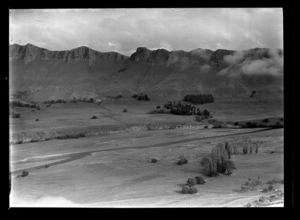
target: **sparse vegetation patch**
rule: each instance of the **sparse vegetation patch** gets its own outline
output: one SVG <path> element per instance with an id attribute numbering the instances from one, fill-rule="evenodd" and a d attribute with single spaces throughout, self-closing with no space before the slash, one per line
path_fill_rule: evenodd
<path id="1" fill-rule="evenodd" d="M 11 101 L 9 103 L 11 108 L 18 107 L 34 108 L 35 108 L 39 105 L 35 104 L 27 103 L 16 100 Z"/>
<path id="2" fill-rule="evenodd" d="M 214 102 L 214 98 L 213 98 L 212 94 L 189 94 L 185 96 L 184 95 L 183 101 L 192 103 L 193 104 L 199 104 L 212 103 Z"/>
<path id="3" fill-rule="evenodd" d="M 56 99 L 58 100 L 48 100 L 44 101 L 44 104 L 53 104 L 66 103 L 66 101 L 61 99 Z"/>
<path id="4" fill-rule="evenodd" d="M 85 134 L 83 133 L 79 133 L 77 134 L 68 134 L 55 137 L 54 139 L 76 139 L 81 137 L 85 137 Z"/>
<path id="5" fill-rule="evenodd" d="M 143 100 L 148 101 L 150 101 L 150 99 L 147 94 L 142 93 L 136 94 L 135 94 L 131 96 L 139 101 Z"/>

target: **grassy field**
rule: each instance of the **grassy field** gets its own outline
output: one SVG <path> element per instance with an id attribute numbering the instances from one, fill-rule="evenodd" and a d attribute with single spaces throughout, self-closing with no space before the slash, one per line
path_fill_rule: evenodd
<path id="1" fill-rule="evenodd" d="M 11 144 L 10 149 L 11 173 L 12 171 L 11 206 L 67 206 L 112 207 L 192 207 L 215 206 L 243 206 L 260 198 L 267 195 L 283 189 L 283 184 L 275 184 L 273 191 L 266 193 L 261 192 L 267 181 L 274 179 L 283 180 L 283 129 L 265 130 L 261 128 L 251 129 L 205 129 L 203 123 L 196 122 L 193 116 L 182 116 L 167 114 L 149 114 L 154 105 L 163 105 L 162 101 L 153 99 L 149 102 L 139 102 L 130 98 L 126 98 L 116 101 L 108 101 L 99 105 L 92 103 L 80 103 L 54 104 L 49 107 L 41 103 L 41 110 L 34 110 L 27 108 L 16 108 L 12 110 L 21 114 L 21 119 L 10 119 L 11 131 L 11 139 L 17 139 L 28 140 L 29 143 Z M 283 117 L 283 106 L 277 103 L 260 103 L 249 100 L 244 101 L 238 100 L 232 103 L 227 100 L 199 106 L 209 110 L 215 119 L 225 121 L 238 121 L 271 118 L 271 122 Z M 211 178 L 205 177 L 201 171 L 200 159 L 210 152 L 211 148 L 224 140 L 241 147 L 245 144 L 258 144 L 259 148 L 258 154 L 234 155 L 233 160 L 237 168 L 231 176 L 223 175 Z M 206 184 L 196 186 L 199 192 L 193 195 L 185 195 L 181 193 L 181 186 L 186 183 L 187 179 L 202 175 L 207 180 Z M 263 184 L 255 190 L 243 193 L 235 191 L 249 178 L 253 179 L 259 176 Z M 44 142 L 42 138 L 77 133 L 84 133 L 85 137 L 74 139 L 50 139 Z M 181 166 L 175 165 L 182 153 L 188 160 L 188 164 Z M 273 206 L 283 206 L 283 198 L 269 204 Z M 25 177 L 18 177 L 23 170 L 29 171 L 29 175 Z M 149 159 L 154 157 L 158 159 L 158 163 L 149 163 Z M 30 140 L 39 138 L 39 142 L 32 143 Z M 125 113 L 121 112 L 125 106 L 129 111 Z M 90 118 L 97 115 L 97 119 Z"/>

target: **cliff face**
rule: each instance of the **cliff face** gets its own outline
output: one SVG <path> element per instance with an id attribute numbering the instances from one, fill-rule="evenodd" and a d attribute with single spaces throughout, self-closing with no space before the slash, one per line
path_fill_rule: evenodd
<path id="1" fill-rule="evenodd" d="M 144 47 L 140 47 L 129 57 L 113 52 L 102 53 L 86 47 L 79 47 L 71 50 L 61 51 L 52 51 L 29 44 L 22 46 L 15 44 L 10 46 L 10 72 L 11 94 L 21 92 L 27 94 L 27 98 L 40 101 L 59 98 L 68 99 L 74 97 L 93 97 L 121 93 L 129 95 L 136 92 L 145 92 L 160 97 L 181 98 L 185 93 L 195 92 L 212 93 L 216 96 L 245 97 L 255 90 L 258 97 L 263 97 L 267 99 L 274 97 L 282 96 L 283 87 L 282 82 L 283 75 L 282 60 L 282 51 L 259 48 L 243 51 L 221 50 L 212 51 L 199 48 L 188 52 L 180 50 L 176 51 L 168 51 L 164 49 L 150 50 Z"/>
<path id="2" fill-rule="evenodd" d="M 36 59 L 47 60 L 62 60 L 65 62 L 88 61 L 90 66 L 94 63 L 97 57 L 99 57 L 102 59 L 113 59 L 116 61 L 120 61 L 125 60 L 129 57 L 113 52 L 103 53 L 96 51 L 84 46 L 76 48 L 71 50 L 61 51 L 52 51 L 42 48 L 37 47 L 31 44 L 23 46 L 15 44 L 10 46 L 10 61 L 19 59 L 24 60 L 25 64 L 28 64 Z"/>

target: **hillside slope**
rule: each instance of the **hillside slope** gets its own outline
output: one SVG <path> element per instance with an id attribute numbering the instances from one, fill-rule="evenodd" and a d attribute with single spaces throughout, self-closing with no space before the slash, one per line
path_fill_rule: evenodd
<path id="1" fill-rule="evenodd" d="M 281 50 L 271 50 L 264 48 L 258 48 L 245 51 L 218 50 L 214 51 L 201 49 L 196 49 L 188 52 L 184 51 L 168 51 L 164 49 L 150 50 L 144 47 L 140 47 L 129 57 L 113 52 L 102 53 L 86 47 L 81 47 L 66 51 L 51 51 L 28 44 L 24 46 L 15 44 L 10 46 L 9 64 L 10 68 L 10 93 L 16 97 L 36 101 L 42 101 L 50 99 L 70 99 L 74 97 L 102 97 L 106 95 L 115 95 L 119 94 L 130 95 L 136 92 L 146 92 L 151 96 L 166 99 L 181 98 L 184 94 L 194 92 L 211 93 L 216 97 L 249 97 L 252 91 L 256 91 L 254 99 L 267 100 L 282 100 L 283 92 L 283 56 Z"/>

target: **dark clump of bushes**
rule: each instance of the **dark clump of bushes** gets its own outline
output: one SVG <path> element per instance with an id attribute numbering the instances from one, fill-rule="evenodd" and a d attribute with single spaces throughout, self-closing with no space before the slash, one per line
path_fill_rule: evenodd
<path id="1" fill-rule="evenodd" d="M 177 165 L 181 165 L 189 163 L 188 162 L 188 160 L 183 156 L 185 155 L 181 155 L 179 158 L 179 162 L 178 160 Z"/>
<path id="2" fill-rule="evenodd" d="M 195 177 L 196 183 L 197 184 L 205 184 L 206 182 L 204 179 L 204 178 L 197 176 Z"/>
<path id="3" fill-rule="evenodd" d="M 193 104 L 199 104 L 212 103 L 214 102 L 214 98 L 213 98 L 212 94 L 189 94 L 185 96 L 184 95 L 183 101 L 192 103 Z"/>
<path id="4" fill-rule="evenodd" d="M 285 126 L 282 124 L 279 123 L 281 122 L 276 122 L 276 124 L 270 125 L 268 126 L 271 128 L 282 128 Z"/>
<path id="5" fill-rule="evenodd" d="M 178 115 L 193 115 L 202 116 L 195 119 L 197 121 L 202 121 L 203 119 L 210 118 L 211 116 L 209 111 L 205 109 L 202 112 L 200 108 L 195 108 L 197 107 L 186 103 L 182 104 L 179 100 L 177 104 L 174 100 L 174 102 L 168 101 L 168 102 L 164 104 L 163 108 L 168 109 L 170 109 L 170 113 Z"/>
<path id="6" fill-rule="evenodd" d="M 246 127 L 249 128 L 257 128 L 257 124 L 254 122 L 246 122 Z"/>
<path id="7" fill-rule="evenodd" d="M 270 185 L 262 190 L 262 192 L 266 193 L 267 192 L 273 191 L 274 189 L 274 188 L 273 184 L 270 184 Z"/>
<path id="8" fill-rule="evenodd" d="M 197 183 L 195 179 L 193 178 L 189 178 L 187 181 L 187 185 L 191 187 L 191 186 L 195 186 Z"/>
<path id="9" fill-rule="evenodd" d="M 266 123 L 269 122 L 269 119 L 265 118 L 267 119 L 263 119 L 262 122 Z"/>
<path id="10" fill-rule="evenodd" d="M 16 100 L 12 100 L 14 101 L 10 101 L 10 107 L 14 108 L 15 107 L 21 107 L 32 108 L 36 108 L 37 106 L 36 104 L 26 103 Z"/>
<path id="11" fill-rule="evenodd" d="M 49 104 L 45 107 L 50 107 L 52 105 L 50 104 Z"/>
<path id="12" fill-rule="evenodd" d="M 150 99 L 147 94 L 139 93 L 141 94 L 136 94 L 132 95 L 132 97 L 140 101 L 141 100 L 150 101 Z"/>
<path id="13" fill-rule="evenodd" d="M 154 163 L 158 162 L 158 159 L 156 158 L 150 158 L 149 161 L 150 163 Z"/>
<path id="14" fill-rule="evenodd" d="M 239 125 L 243 128 L 261 128 L 266 127 L 268 126 L 262 123 L 254 122 L 244 122 L 246 123 L 242 123 Z"/>
<path id="15" fill-rule="evenodd" d="M 122 98 L 123 96 L 119 94 L 120 95 L 117 95 L 114 99 L 116 100 Z"/>
<path id="16" fill-rule="evenodd" d="M 127 112 L 129 111 L 125 108 L 124 107 L 123 112 Z"/>
<path id="17" fill-rule="evenodd" d="M 84 98 L 86 97 L 82 98 L 81 97 L 79 98 L 72 97 L 74 98 L 71 100 L 71 103 L 83 102 L 84 103 L 93 103 L 96 101 L 92 98 Z"/>
<path id="18" fill-rule="evenodd" d="M 262 182 L 259 177 L 255 180 L 251 180 L 249 177 L 248 181 L 247 181 L 243 184 L 242 184 L 240 189 L 236 191 L 241 192 L 246 192 L 255 190 L 255 187 L 262 185 Z"/>
<path id="19" fill-rule="evenodd" d="M 29 172 L 27 171 L 22 171 L 21 177 L 25 177 L 29 175 Z"/>
<path id="20" fill-rule="evenodd" d="M 92 116 L 91 119 L 97 119 L 97 116 Z"/>
<path id="21" fill-rule="evenodd" d="M 84 133 L 80 133 L 78 134 L 68 134 L 55 137 L 55 139 L 76 139 L 81 137 L 85 137 L 85 134 Z"/>
<path id="22" fill-rule="evenodd" d="M 56 99 L 58 100 L 48 100 L 44 101 L 44 104 L 55 104 L 62 103 L 66 103 L 66 101 L 61 99 Z"/>
<path id="23" fill-rule="evenodd" d="M 39 119 L 35 119 L 35 121 L 39 121 Z"/>
<path id="24" fill-rule="evenodd" d="M 220 173 L 229 175 L 232 174 L 232 170 L 236 168 L 234 164 L 230 159 L 232 152 L 232 147 L 226 142 L 225 144 L 221 143 L 217 144 L 211 151 L 211 153 L 207 156 L 203 157 L 200 163 L 203 168 L 203 171 L 205 175 L 212 177 L 213 176 L 217 176 L 219 172 Z"/>
<path id="25" fill-rule="evenodd" d="M 137 99 L 138 98 L 138 94 L 134 94 L 133 93 L 132 98 Z"/>
<path id="26" fill-rule="evenodd" d="M 185 194 L 194 194 L 198 192 L 197 188 L 196 188 L 192 186 L 191 187 L 187 185 L 184 185 L 182 188 L 182 193 Z"/>

